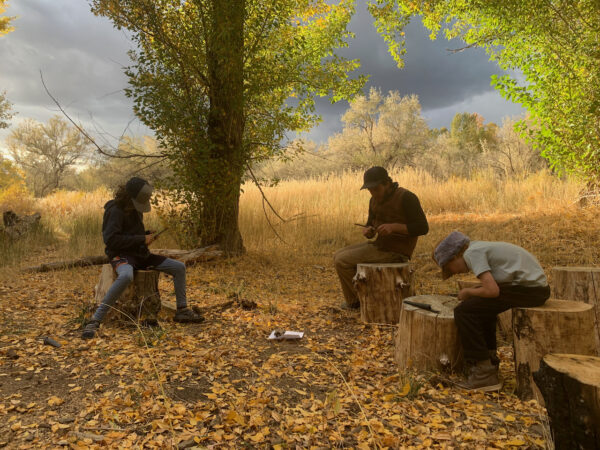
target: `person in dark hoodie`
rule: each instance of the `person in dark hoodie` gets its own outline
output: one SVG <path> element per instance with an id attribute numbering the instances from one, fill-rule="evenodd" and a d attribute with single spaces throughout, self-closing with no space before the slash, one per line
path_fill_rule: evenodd
<path id="1" fill-rule="evenodd" d="M 102 302 L 95 312 L 90 322 L 84 328 L 82 338 L 87 339 L 94 337 L 105 315 L 133 280 L 135 269 L 154 269 L 173 276 L 176 299 L 177 310 L 174 317 L 174 322 L 187 323 L 199 323 L 204 321 L 203 317 L 187 307 L 186 292 L 186 268 L 182 262 L 151 253 L 148 247 L 156 238 L 154 233 L 145 230 L 143 222 L 143 214 L 151 210 L 150 201 L 153 189 L 145 180 L 134 176 L 125 185 L 120 187 L 115 194 L 115 198 L 106 203 L 102 228 L 103 239 L 106 246 L 105 252 L 117 274 L 117 278 L 107 292 Z"/>

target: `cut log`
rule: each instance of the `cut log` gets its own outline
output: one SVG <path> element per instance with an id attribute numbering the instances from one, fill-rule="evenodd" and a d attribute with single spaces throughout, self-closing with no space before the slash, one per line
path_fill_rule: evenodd
<path id="1" fill-rule="evenodd" d="M 360 302 L 361 320 L 366 323 L 374 323 L 397 324 L 400 316 L 402 299 L 414 295 L 414 287 L 412 281 L 412 271 L 409 263 L 390 263 L 386 264 L 358 264 L 356 275 L 353 280 Z"/>
<path id="2" fill-rule="evenodd" d="M 600 358 L 596 357 L 568 354 L 548 354 L 542 359 L 539 370 L 533 374 L 536 383 L 543 395 L 550 422 L 554 442 L 556 450 L 567 449 L 600 449 Z"/>
<path id="3" fill-rule="evenodd" d="M 593 317 L 591 313 L 592 306 L 583 302 L 549 299 L 543 306 L 531 308 L 513 308 L 513 335 L 516 381 L 516 393 L 522 400 L 536 399 L 543 405 L 543 399 L 532 378 L 532 373 L 538 370 L 542 357 L 549 353 L 568 353 L 597 356 L 595 342 L 593 337 L 594 329 Z"/>
<path id="4" fill-rule="evenodd" d="M 508 345 L 512 345 L 512 310 L 508 310 L 497 315 L 497 329 L 500 339 Z M 481 286 L 481 283 L 477 281 L 465 281 L 459 280 L 457 282 L 459 290 L 465 288 L 476 287 Z"/>
<path id="5" fill-rule="evenodd" d="M 600 351 L 600 267 L 554 267 L 552 271 L 552 280 L 553 296 L 561 299 L 579 301 L 593 305 L 593 310 L 595 325 L 595 336 L 598 353 Z"/>
<path id="6" fill-rule="evenodd" d="M 168 249 L 152 249 L 151 252 L 157 254 L 183 262 L 189 267 L 197 263 L 216 259 L 222 255 L 222 251 L 218 250 L 218 246 L 212 246 L 190 250 Z M 62 261 L 42 264 L 38 266 L 29 267 L 23 270 L 30 272 L 44 272 L 67 269 L 75 267 L 82 267 L 106 264 L 109 262 L 108 257 L 104 255 L 89 256 L 66 261 Z"/>
<path id="7" fill-rule="evenodd" d="M 454 319 L 454 309 L 460 302 L 457 298 L 443 295 L 422 295 L 408 298 L 404 300 L 400 319 L 395 338 L 395 361 L 402 369 L 413 368 L 420 370 L 437 370 L 452 371 L 460 369 L 463 364 L 462 349 Z M 406 303 L 407 301 L 429 305 L 435 312 L 426 310 Z"/>
<path id="8" fill-rule="evenodd" d="M 134 272 L 134 280 L 132 282 L 110 310 L 106 317 L 105 321 L 126 321 L 146 319 L 151 319 L 156 320 L 161 308 L 161 302 L 158 287 L 159 272 L 151 270 L 138 270 Z M 96 306 L 100 304 L 106 293 L 116 278 L 116 273 L 110 264 L 105 264 L 102 268 L 99 281 L 95 288 L 95 296 Z"/>

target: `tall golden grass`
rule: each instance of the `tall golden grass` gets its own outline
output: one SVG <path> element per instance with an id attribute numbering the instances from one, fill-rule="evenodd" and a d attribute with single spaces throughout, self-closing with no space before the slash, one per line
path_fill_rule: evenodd
<path id="1" fill-rule="evenodd" d="M 565 221 L 571 213 L 577 222 L 576 202 L 583 185 L 575 180 L 558 178 L 544 171 L 524 178 L 501 180 L 489 173 L 483 172 L 469 179 L 456 178 L 440 181 L 419 170 L 408 169 L 395 171 L 390 175 L 402 186 L 417 194 L 430 221 L 431 232 L 418 242 L 417 253 L 426 254 L 433 243 L 451 229 L 460 228 L 476 234 L 475 238 L 507 240 L 527 246 L 523 239 L 537 239 L 530 234 L 518 233 L 518 221 L 548 223 L 558 219 Z M 262 188 L 269 201 L 285 222 L 276 217 L 263 202 L 262 196 L 256 186 L 249 183 L 244 184 L 240 205 L 240 227 L 247 250 L 267 256 L 272 255 L 329 257 L 336 248 L 363 239 L 355 222 L 364 223 L 367 218 L 369 192 L 360 190 L 362 173 L 349 172 L 310 179 L 285 181 L 274 187 Z M 101 225 L 104 203 L 112 198 L 112 193 L 104 188 L 93 192 L 59 192 L 38 200 L 21 196 L 13 200 L 15 208 L 20 214 L 35 210 L 41 212 L 43 225 L 55 235 L 55 257 L 77 256 L 102 253 Z M 155 210 L 144 217 L 147 228 L 161 228 L 159 216 Z M 175 239 L 167 234 L 155 246 L 174 247 Z M 11 208 L 10 199 L 3 198 L 2 209 Z M 596 257 L 591 250 L 584 260 L 588 261 Z M 553 231 L 547 234 L 548 239 L 558 239 Z M 517 226 L 507 235 L 507 229 Z"/>
<path id="2" fill-rule="evenodd" d="M 419 170 L 409 169 L 395 171 L 390 174 L 399 184 L 415 193 L 419 198 L 426 214 L 432 219 L 455 215 L 494 216 L 525 214 L 529 215 L 546 214 L 571 208 L 576 201 L 583 185 L 575 180 L 558 178 L 546 172 L 541 172 L 525 178 L 500 180 L 488 171 L 478 174 L 470 179 L 454 178 L 443 181 L 436 180 L 427 173 Z M 311 250 L 329 243 L 333 246 L 342 245 L 360 237 L 354 222 L 366 223 L 370 193 L 359 190 L 362 183 L 362 173 L 349 172 L 341 175 L 331 175 L 313 179 L 286 181 L 275 187 L 263 189 L 269 201 L 284 219 L 292 218 L 284 223 L 271 213 L 267 212 L 270 221 L 281 238 L 298 250 Z M 257 250 L 289 246 L 277 238 L 269 225 L 263 209 L 261 193 L 254 185 L 245 185 L 240 208 L 240 225 L 247 248 Z"/>

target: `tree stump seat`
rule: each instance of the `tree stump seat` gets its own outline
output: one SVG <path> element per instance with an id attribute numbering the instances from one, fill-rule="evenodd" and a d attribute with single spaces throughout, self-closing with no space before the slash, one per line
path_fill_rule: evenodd
<path id="1" fill-rule="evenodd" d="M 106 322 L 115 321 L 119 322 L 144 319 L 149 320 L 156 320 L 161 308 L 161 302 L 158 288 L 159 272 L 155 270 L 134 270 L 134 279 L 114 305 L 109 311 L 105 319 Z M 106 293 L 115 280 L 117 276 L 115 271 L 110 264 L 103 264 L 99 281 L 95 288 L 95 299 L 96 307 L 101 303 Z"/>
<path id="2" fill-rule="evenodd" d="M 457 298 L 443 295 L 422 295 L 408 298 L 403 301 L 402 310 L 395 338 L 395 344 L 394 359 L 401 369 L 412 368 L 425 371 L 432 370 L 455 371 L 460 369 L 463 364 L 463 353 L 454 319 L 454 309 L 460 302 Z M 430 306 L 433 311 L 410 305 L 406 302 L 418 303 Z"/>
<path id="3" fill-rule="evenodd" d="M 413 272 L 409 263 L 375 263 L 373 264 L 358 264 L 353 283 L 360 301 L 361 320 L 365 323 L 373 323 L 398 324 L 403 299 L 414 295 L 414 288 L 412 280 Z"/>
<path id="4" fill-rule="evenodd" d="M 563 267 L 559 266 L 552 269 L 552 290 L 554 297 L 566 300 L 572 300 L 587 303 L 593 306 L 592 314 L 594 315 L 595 331 L 595 339 L 598 353 L 600 350 L 600 267 Z"/>
<path id="5" fill-rule="evenodd" d="M 596 357 L 570 354 L 548 354 L 542 359 L 539 370 L 534 373 L 534 379 L 544 397 L 546 407 L 550 421 L 550 425 L 556 449 L 600 449 L 600 358 Z"/>
<path id="6" fill-rule="evenodd" d="M 532 374 L 539 369 L 541 358 L 550 353 L 564 353 L 597 356 L 597 351 L 594 336 L 594 317 L 592 313 L 593 306 L 582 302 L 566 300 L 549 299 L 543 306 L 528 308 L 523 307 L 513 308 L 513 336 L 515 367 L 517 385 L 516 393 L 522 400 L 536 399 L 543 404 L 543 398 L 533 380 Z"/>

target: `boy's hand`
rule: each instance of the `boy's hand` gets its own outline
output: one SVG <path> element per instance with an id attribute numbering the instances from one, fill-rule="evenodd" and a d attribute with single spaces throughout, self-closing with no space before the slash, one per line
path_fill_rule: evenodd
<path id="1" fill-rule="evenodd" d="M 145 243 L 147 246 L 151 244 L 156 238 L 154 234 L 153 233 L 151 234 L 147 234 L 145 237 Z"/>
<path id="2" fill-rule="evenodd" d="M 460 290 L 457 296 L 458 299 L 462 301 L 463 301 L 469 298 L 470 297 L 469 288 L 464 288 Z"/>

